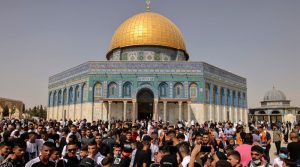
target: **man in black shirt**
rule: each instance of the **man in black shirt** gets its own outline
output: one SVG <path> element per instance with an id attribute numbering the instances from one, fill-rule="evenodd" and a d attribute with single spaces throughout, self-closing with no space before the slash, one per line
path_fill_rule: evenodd
<path id="1" fill-rule="evenodd" d="M 130 161 L 129 157 L 122 157 L 122 149 L 120 144 L 115 144 L 114 149 L 113 153 L 114 151 L 113 161 L 111 162 L 113 162 L 111 166 L 114 167 L 128 167 L 130 163 Z"/>
<path id="2" fill-rule="evenodd" d="M 300 158 L 300 147 L 299 136 L 297 132 L 291 132 L 290 135 L 290 139 L 292 142 L 287 145 L 287 148 L 289 153 L 290 159 L 294 160 L 295 161 L 299 160 Z"/>
<path id="3" fill-rule="evenodd" d="M 80 162 L 79 158 L 76 155 L 77 150 L 78 148 L 76 143 L 70 142 L 67 145 L 67 154 L 63 159 L 59 160 L 56 166 L 61 167 L 59 166 L 64 167 L 78 167 Z"/>
<path id="4" fill-rule="evenodd" d="M 136 167 L 134 166 L 141 167 L 149 167 L 151 163 L 151 152 L 150 148 L 151 142 L 151 137 L 147 135 L 144 135 L 142 143 L 143 144 L 143 148 L 141 150 L 137 150 L 135 157 L 134 164 L 133 166 Z"/>
<path id="5" fill-rule="evenodd" d="M 45 142 L 42 147 L 40 151 L 40 156 L 34 159 L 33 159 L 26 164 L 25 167 L 55 167 L 55 163 L 51 161 L 49 161 L 50 157 L 52 153 L 52 151 L 54 147 L 52 142 Z"/>
<path id="6" fill-rule="evenodd" d="M 99 152 L 104 156 L 106 156 L 110 153 L 110 149 L 109 146 L 102 142 L 102 136 L 101 134 L 97 134 L 95 137 L 95 141 L 97 145 L 98 151 Z"/>
<path id="7" fill-rule="evenodd" d="M 163 154 L 163 156 L 160 162 L 160 166 L 165 167 L 165 166 L 172 167 L 177 167 L 178 165 L 176 157 L 176 153 L 174 154 L 172 150 L 172 147 L 175 147 L 171 145 L 167 145 L 165 146 L 161 149 L 161 150 Z"/>
<path id="8" fill-rule="evenodd" d="M 126 140 L 121 142 L 121 144 L 123 148 L 123 155 L 127 157 L 129 157 L 131 155 L 132 151 L 132 146 L 131 148 L 132 141 L 132 137 L 131 132 L 128 131 L 126 134 Z"/>

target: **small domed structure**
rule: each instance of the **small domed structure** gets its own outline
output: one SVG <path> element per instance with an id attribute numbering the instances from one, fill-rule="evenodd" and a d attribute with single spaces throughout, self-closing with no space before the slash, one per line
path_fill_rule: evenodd
<path id="1" fill-rule="evenodd" d="M 285 94 L 281 91 L 277 89 L 273 86 L 273 88 L 265 93 L 263 100 L 262 102 L 261 100 L 261 107 L 254 108 L 250 108 L 249 111 L 249 115 L 250 121 L 266 121 L 271 123 L 284 122 L 288 121 L 293 122 L 296 120 L 299 121 L 300 119 L 300 109 L 299 107 L 295 107 L 290 105 L 290 100 L 287 99 Z"/>
<path id="2" fill-rule="evenodd" d="M 273 89 L 265 93 L 264 97 L 264 101 L 285 101 L 287 100 L 285 94 L 281 91 L 274 88 L 276 87 L 273 87 Z"/>

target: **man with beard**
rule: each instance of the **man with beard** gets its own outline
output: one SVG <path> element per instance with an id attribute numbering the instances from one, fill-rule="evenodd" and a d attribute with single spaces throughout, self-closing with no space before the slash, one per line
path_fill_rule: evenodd
<path id="1" fill-rule="evenodd" d="M 87 128 L 86 131 L 86 135 L 84 136 L 82 136 L 82 146 L 86 146 L 95 140 L 95 138 L 92 133 L 91 130 L 92 129 Z"/>
<path id="2" fill-rule="evenodd" d="M 69 167 L 78 167 L 80 162 L 79 158 L 76 156 L 77 150 L 78 148 L 76 143 L 70 142 L 67 144 L 67 155 L 63 157 L 64 158 L 58 161 L 56 166 Z"/>
<path id="3" fill-rule="evenodd" d="M 104 156 L 106 157 L 110 153 L 110 149 L 109 146 L 102 142 L 102 136 L 100 133 L 95 136 L 95 141 L 97 145 L 98 151 L 99 152 Z"/>
<path id="4" fill-rule="evenodd" d="M 251 148 L 251 156 L 252 160 L 248 163 L 247 167 L 271 167 L 268 162 L 264 161 L 263 162 L 264 149 L 262 147 L 255 145 Z"/>
<path id="5" fill-rule="evenodd" d="M 42 146 L 41 150 L 40 151 L 40 156 L 34 159 L 33 159 L 26 164 L 25 167 L 55 167 L 55 163 L 51 161 L 49 161 L 50 157 L 52 153 L 53 147 L 53 143 L 49 142 L 45 142 Z"/>

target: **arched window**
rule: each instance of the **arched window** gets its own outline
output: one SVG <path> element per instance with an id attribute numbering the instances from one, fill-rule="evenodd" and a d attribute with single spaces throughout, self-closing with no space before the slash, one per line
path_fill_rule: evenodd
<path id="1" fill-rule="evenodd" d="M 237 98 L 238 102 L 237 103 L 238 107 L 241 107 L 241 94 L 242 93 L 238 92 L 238 97 Z"/>
<path id="2" fill-rule="evenodd" d="M 231 90 L 227 89 L 227 93 L 226 102 L 228 106 L 233 104 L 230 103 L 231 94 L 230 96 L 230 91 Z"/>
<path id="3" fill-rule="evenodd" d="M 51 98 L 52 94 L 52 92 L 49 93 L 48 104 L 49 108 L 50 107 L 52 102 Z"/>
<path id="4" fill-rule="evenodd" d="M 225 93 L 225 89 L 223 88 L 221 88 L 221 105 L 225 105 L 225 98 L 226 100 Z"/>
<path id="5" fill-rule="evenodd" d="M 131 83 L 130 82 L 126 82 L 123 86 L 123 96 L 126 97 L 130 97 L 131 95 Z"/>
<path id="6" fill-rule="evenodd" d="M 190 98 L 193 99 L 197 99 L 198 89 L 197 88 L 197 84 L 193 83 L 190 85 Z"/>
<path id="7" fill-rule="evenodd" d="M 109 97 L 113 97 L 117 96 L 117 84 L 115 82 L 111 82 L 108 87 L 108 95 Z"/>
<path id="8" fill-rule="evenodd" d="M 80 91 L 79 86 L 76 86 L 75 91 L 75 103 L 79 103 L 80 101 Z"/>
<path id="9" fill-rule="evenodd" d="M 218 91 L 217 88 L 218 90 L 217 86 L 214 86 L 213 89 L 213 104 L 217 104 Z"/>
<path id="10" fill-rule="evenodd" d="M 236 92 L 234 91 L 232 92 L 233 106 L 236 107 L 237 106 L 236 101 Z"/>
<path id="11" fill-rule="evenodd" d="M 205 99 L 206 103 L 209 103 L 210 101 L 210 85 L 211 84 L 207 83 L 205 85 Z"/>
<path id="12" fill-rule="evenodd" d="M 102 95 L 102 84 L 100 83 L 96 83 L 94 87 L 94 97 L 101 97 Z"/>
<path id="13" fill-rule="evenodd" d="M 167 94 L 168 84 L 164 82 L 160 84 L 159 87 L 159 96 L 162 97 L 167 97 Z"/>
<path id="14" fill-rule="evenodd" d="M 62 102 L 61 98 L 62 100 L 61 96 L 62 94 L 61 90 L 59 90 L 58 95 L 58 106 L 62 104 L 61 102 Z"/>
<path id="15" fill-rule="evenodd" d="M 258 114 L 261 114 L 266 115 L 266 112 L 264 111 L 258 111 Z"/>
<path id="16" fill-rule="evenodd" d="M 63 94 L 63 104 L 66 105 L 67 103 L 67 89 L 64 89 Z"/>
<path id="17" fill-rule="evenodd" d="M 53 106 L 57 105 L 56 104 L 56 93 L 57 95 L 56 90 L 53 95 Z"/>
<path id="18" fill-rule="evenodd" d="M 180 83 L 176 83 L 174 86 L 174 94 L 175 98 L 181 98 L 183 94 L 183 85 Z"/>
<path id="19" fill-rule="evenodd" d="M 272 113 L 270 114 L 276 115 L 277 113 L 277 115 L 282 113 L 278 112 L 280 111 L 272 111 Z"/>
<path id="20" fill-rule="evenodd" d="M 88 87 L 86 83 L 84 83 L 82 89 L 82 102 L 84 102 L 88 101 Z"/>
<path id="21" fill-rule="evenodd" d="M 69 104 L 72 104 L 74 100 L 73 97 L 74 99 L 73 93 L 73 89 L 72 86 L 69 90 Z"/>

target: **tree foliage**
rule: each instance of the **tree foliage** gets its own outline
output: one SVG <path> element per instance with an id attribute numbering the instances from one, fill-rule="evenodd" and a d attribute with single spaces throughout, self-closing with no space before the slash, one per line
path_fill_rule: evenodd
<path id="1" fill-rule="evenodd" d="M 43 105 L 40 105 L 36 106 L 32 107 L 34 108 L 29 108 L 25 110 L 25 113 L 29 114 L 31 117 L 33 116 L 46 119 L 47 115 L 47 108 L 42 106 Z"/>

